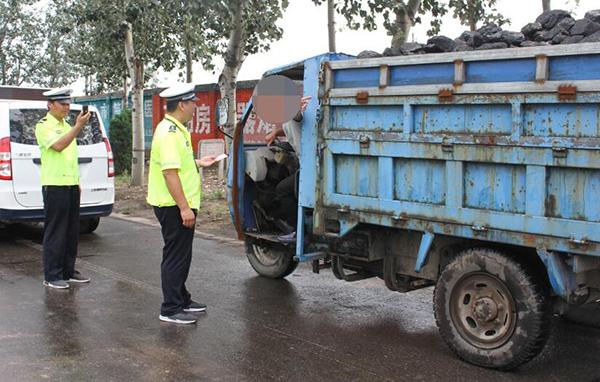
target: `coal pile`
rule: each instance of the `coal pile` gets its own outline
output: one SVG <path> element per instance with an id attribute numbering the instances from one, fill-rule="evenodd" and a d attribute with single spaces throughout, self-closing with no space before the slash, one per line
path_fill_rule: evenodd
<path id="1" fill-rule="evenodd" d="M 466 31 L 454 40 L 446 36 L 435 36 L 429 39 L 426 44 L 414 43 L 405 43 L 397 48 L 387 48 L 382 54 L 372 51 L 362 51 L 357 58 L 369 58 L 385 56 L 395 56 L 450 52 L 471 51 L 525 47 L 573 44 L 577 43 L 600 42 L 600 9 L 587 12 L 583 19 L 575 20 L 568 11 L 560 10 L 553 10 L 542 13 L 535 21 L 524 26 L 519 32 L 504 30 L 500 27 L 492 23 L 484 26 L 475 31 Z"/>

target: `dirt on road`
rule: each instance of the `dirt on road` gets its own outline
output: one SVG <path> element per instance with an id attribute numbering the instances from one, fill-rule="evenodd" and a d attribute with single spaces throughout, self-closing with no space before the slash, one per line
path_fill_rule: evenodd
<path id="1" fill-rule="evenodd" d="M 232 238 L 236 237 L 235 230 L 232 224 L 226 199 L 226 185 L 225 180 L 218 180 L 217 169 L 204 169 L 202 187 L 202 201 L 196 225 L 196 229 L 202 232 L 223 237 Z M 117 176 L 115 183 L 115 203 L 113 211 L 120 214 L 156 220 L 152 207 L 146 203 L 147 188 L 146 184 L 142 187 L 130 185 L 130 177 L 127 175 Z"/>

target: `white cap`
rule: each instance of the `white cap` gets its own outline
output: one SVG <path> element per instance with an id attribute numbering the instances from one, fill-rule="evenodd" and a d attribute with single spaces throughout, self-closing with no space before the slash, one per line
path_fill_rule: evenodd
<path id="1" fill-rule="evenodd" d="M 54 89 L 44 92 L 43 95 L 47 97 L 49 101 L 59 101 L 62 103 L 71 103 L 71 97 L 72 89 L 68 88 L 56 88 L 58 89 Z"/>
<path id="2" fill-rule="evenodd" d="M 165 98 L 169 101 L 179 100 L 183 101 L 187 101 L 196 100 L 195 93 L 195 85 L 190 83 L 186 83 L 184 84 L 178 84 L 168 88 L 162 91 L 159 95 L 160 97 Z"/>

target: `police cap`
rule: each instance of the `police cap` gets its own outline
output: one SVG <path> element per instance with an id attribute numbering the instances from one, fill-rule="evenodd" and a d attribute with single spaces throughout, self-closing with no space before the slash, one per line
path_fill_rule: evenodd
<path id="1" fill-rule="evenodd" d="M 187 84 L 178 84 L 168 88 L 162 91 L 159 95 L 160 97 L 164 98 L 168 101 L 193 101 L 197 100 L 195 93 L 195 84 L 185 83 Z"/>
<path id="2" fill-rule="evenodd" d="M 72 89 L 68 88 L 57 88 L 59 89 L 54 89 L 47 91 L 42 94 L 46 97 L 47 97 L 48 101 L 58 101 L 58 102 L 67 104 L 71 103 L 71 97 Z"/>

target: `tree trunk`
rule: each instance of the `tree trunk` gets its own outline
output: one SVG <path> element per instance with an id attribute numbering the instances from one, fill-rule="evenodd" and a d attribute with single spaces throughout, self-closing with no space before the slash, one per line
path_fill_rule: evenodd
<path id="1" fill-rule="evenodd" d="M 551 10 L 551 0 L 542 0 L 543 12 Z"/>
<path id="2" fill-rule="evenodd" d="M 243 27 L 242 17 L 245 0 L 232 0 L 230 3 L 230 9 L 232 16 L 232 20 L 230 32 L 230 36 L 226 53 L 224 58 L 225 64 L 218 81 L 221 97 L 228 100 L 228 112 L 227 123 L 224 124 L 223 129 L 227 134 L 232 135 L 235 127 L 237 117 L 236 114 L 237 106 L 235 92 L 236 94 L 236 86 L 237 76 L 244 60 L 245 40 L 244 25 Z M 226 137 L 226 145 L 228 152 L 232 141 Z"/>
<path id="3" fill-rule="evenodd" d="M 335 23 L 334 0 L 327 0 L 328 22 L 328 28 L 329 48 L 328 52 L 336 52 L 336 44 L 335 27 Z"/>
<path id="4" fill-rule="evenodd" d="M 138 59 L 136 59 L 136 72 L 132 95 L 132 133 L 133 137 L 132 142 L 132 185 L 137 186 L 144 186 L 144 167 L 145 161 L 144 138 L 144 125 L 143 114 L 144 110 L 143 103 L 144 79 L 143 63 Z"/>
<path id="5" fill-rule="evenodd" d="M 21 86 L 23 81 L 23 80 L 20 79 L 21 65 L 21 63 L 19 59 L 17 62 L 17 66 L 15 75 L 16 77 L 14 81 L 17 86 Z"/>
<path id="6" fill-rule="evenodd" d="M 471 32 L 473 32 L 477 30 L 477 21 L 469 20 L 469 28 Z"/>
<path id="7" fill-rule="evenodd" d="M 125 74 L 123 77 L 123 97 L 122 101 L 124 110 L 125 108 L 129 108 L 128 99 L 129 101 L 129 89 L 128 78 Z"/>
<path id="8" fill-rule="evenodd" d="M 422 0 L 409 0 L 406 5 L 399 7 L 396 13 L 396 31 L 392 38 L 392 47 L 397 49 L 401 45 L 407 41 L 417 13 L 421 4 Z"/>
<path id="9" fill-rule="evenodd" d="M 133 43 L 132 26 L 128 24 L 125 41 L 125 51 L 128 67 L 132 81 L 132 164 L 131 185 L 136 186 L 143 186 L 144 182 L 144 142 L 143 119 L 143 89 L 144 83 L 143 64 L 139 58 L 135 56 L 135 52 Z"/>
<path id="10" fill-rule="evenodd" d="M 192 82 L 193 70 L 192 66 L 193 62 L 192 51 L 190 45 L 189 38 L 186 42 L 186 80 L 187 84 Z"/>
<path id="11" fill-rule="evenodd" d="M 470 31 L 476 31 L 477 29 L 477 25 L 478 19 L 476 10 L 477 6 L 478 5 L 474 4 L 474 0 L 468 0 L 467 3 L 468 8 L 467 10 L 468 20 Z"/>
<path id="12" fill-rule="evenodd" d="M 186 64 L 186 83 L 192 83 L 193 71 L 192 64 L 193 66 L 192 44 L 190 36 L 191 32 L 191 28 L 192 28 L 189 15 L 186 15 L 184 22 L 184 45 Z"/>

